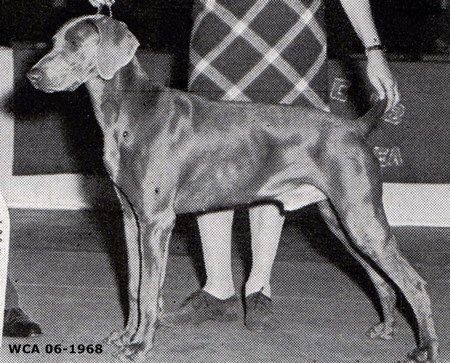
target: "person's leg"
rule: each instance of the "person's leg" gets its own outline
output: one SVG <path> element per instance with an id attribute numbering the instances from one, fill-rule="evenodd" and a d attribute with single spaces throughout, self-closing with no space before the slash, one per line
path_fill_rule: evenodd
<path id="1" fill-rule="evenodd" d="M 236 320 L 239 316 L 239 302 L 235 292 L 232 275 L 231 262 L 231 239 L 232 233 L 233 211 L 227 211 L 205 214 L 198 217 L 198 221 L 207 278 L 205 285 L 202 289 L 193 293 L 174 311 L 164 314 L 161 318 L 160 323 L 164 325 L 183 325 L 189 323 L 201 323 L 207 320 L 212 320 L 229 321 Z"/>
<path id="2" fill-rule="evenodd" d="M 6 286 L 5 301 L 5 305 L 4 309 L 7 310 L 13 308 L 18 308 L 19 306 L 19 299 L 18 294 L 14 286 L 8 277 L 7 280 Z"/>
<path id="3" fill-rule="evenodd" d="M 207 279 L 203 290 L 220 299 L 227 299 L 235 294 L 235 290 L 232 276 L 231 261 L 231 239 L 232 235 L 233 211 L 223 211 L 221 212 L 211 213 L 202 215 L 197 218 L 200 234 L 205 265 Z"/>
<path id="4" fill-rule="evenodd" d="M 249 330 L 258 331 L 272 328 L 274 324 L 270 282 L 272 269 L 278 247 L 284 221 L 284 217 L 280 213 L 279 209 L 275 205 L 253 207 L 250 211 L 251 241 L 252 251 L 252 267 L 250 275 L 245 287 L 245 325 Z"/>
<path id="5" fill-rule="evenodd" d="M 272 269 L 276 254 L 285 218 L 281 215 L 278 207 L 274 205 L 265 205 L 251 208 L 249 213 L 250 217 L 252 255 L 252 267 L 250 275 L 246 285 L 245 292 L 246 296 L 256 292 L 260 291 L 265 295 L 271 297 L 271 290 L 270 281 Z"/>
<path id="6" fill-rule="evenodd" d="M 8 277 L 7 280 L 5 302 L 3 336 L 22 338 L 38 335 L 42 333 L 39 325 L 31 320 L 23 310 L 19 306 L 19 298 L 16 289 Z"/>

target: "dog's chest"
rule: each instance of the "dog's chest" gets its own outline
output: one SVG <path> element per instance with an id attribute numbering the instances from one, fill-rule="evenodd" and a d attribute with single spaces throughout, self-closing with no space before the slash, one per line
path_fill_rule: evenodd
<path id="1" fill-rule="evenodd" d="M 104 164 L 111 179 L 115 182 L 117 182 L 117 178 L 119 170 L 120 158 L 120 154 L 119 147 L 113 135 L 106 135 L 105 133 L 104 140 L 104 153 L 103 158 Z"/>
<path id="2" fill-rule="evenodd" d="M 110 107 L 106 107 L 109 103 L 105 102 L 102 106 L 103 107 L 104 115 L 102 126 L 104 138 L 103 157 L 105 166 L 110 176 L 114 182 L 117 182 L 117 178 L 124 158 L 123 154 L 127 149 L 131 149 L 135 140 L 135 130 L 131 127 L 129 118 L 127 114 L 123 112 L 118 104 L 114 102 Z"/>

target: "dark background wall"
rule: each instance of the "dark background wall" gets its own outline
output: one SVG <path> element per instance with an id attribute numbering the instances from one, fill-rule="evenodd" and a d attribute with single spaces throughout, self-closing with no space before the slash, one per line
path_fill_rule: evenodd
<path id="1" fill-rule="evenodd" d="M 448 5 L 444 10 L 442 0 L 371 0 L 371 3 L 375 21 L 381 38 L 391 53 L 400 53 L 416 57 L 421 53 L 432 53 L 442 51 L 445 45 L 438 46 L 441 42 L 448 43 Z M 342 8 L 339 0 L 324 0 L 329 10 L 327 13 L 329 42 L 331 54 L 335 56 L 357 50 L 361 50 L 360 45 Z"/>

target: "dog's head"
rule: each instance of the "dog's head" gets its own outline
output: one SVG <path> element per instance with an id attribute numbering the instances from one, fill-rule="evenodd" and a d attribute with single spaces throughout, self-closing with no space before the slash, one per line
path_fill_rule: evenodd
<path id="1" fill-rule="evenodd" d="M 103 15 L 92 15 L 74 19 L 65 24 L 56 34 L 53 38 L 53 49 L 40 60 L 26 75 L 33 85 L 33 86 L 46 92 L 52 92 L 68 90 L 73 92 L 79 85 L 98 75 L 104 79 L 112 79 L 115 73 L 130 62 L 134 56 L 139 44 L 138 40 L 128 29 L 124 23 Z"/>

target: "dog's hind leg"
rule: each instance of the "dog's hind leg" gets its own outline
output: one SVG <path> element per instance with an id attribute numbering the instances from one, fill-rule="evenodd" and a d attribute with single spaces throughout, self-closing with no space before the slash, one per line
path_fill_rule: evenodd
<path id="1" fill-rule="evenodd" d="M 392 339 L 394 334 L 394 313 L 396 301 L 396 295 L 394 290 L 389 284 L 361 255 L 349 242 L 348 239 L 343 231 L 339 221 L 327 200 L 316 203 L 325 221 L 329 228 L 336 236 L 346 248 L 349 252 L 363 267 L 368 274 L 375 287 L 379 297 L 383 315 L 383 320 L 370 329 L 367 333 L 369 337 L 374 339 L 377 338 L 387 340 Z"/>
<path id="2" fill-rule="evenodd" d="M 432 316 L 430 298 L 425 289 L 425 282 L 399 252 L 395 238 L 391 232 L 383 207 L 382 198 L 381 182 L 378 177 L 378 169 L 373 160 L 373 164 L 367 156 L 357 165 L 339 165 L 341 179 L 336 182 L 341 188 L 330 188 L 327 194 L 354 246 L 373 261 L 398 287 L 404 295 L 412 308 L 418 324 L 418 333 L 419 343 L 418 347 L 409 357 L 417 362 L 435 362 L 438 355 L 438 343 Z"/>

